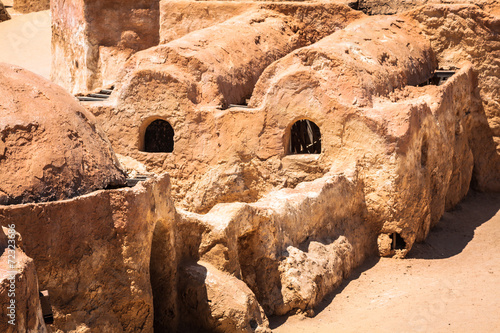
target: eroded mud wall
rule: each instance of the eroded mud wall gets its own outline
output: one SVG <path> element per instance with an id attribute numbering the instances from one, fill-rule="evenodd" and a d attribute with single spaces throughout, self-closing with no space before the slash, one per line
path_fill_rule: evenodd
<path id="1" fill-rule="evenodd" d="M 440 5 L 429 5 L 408 13 L 407 16 L 418 22 L 418 27 L 430 41 L 438 59 L 440 66 L 451 68 L 462 68 L 466 62 L 471 62 L 477 79 L 473 102 L 470 112 L 474 115 L 468 124 L 472 133 L 471 140 L 474 156 L 474 185 L 476 189 L 499 191 L 500 187 L 500 124 L 500 67 L 497 60 L 500 56 L 499 38 L 500 26 L 500 21 L 497 16 L 491 15 L 475 6 L 459 5 L 450 6 Z"/>
<path id="2" fill-rule="evenodd" d="M 0 211 L 2 226 L 16 224 L 16 231 L 23 235 L 24 250 L 35 262 L 41 290 L 50 290 L 56 328 L 65 331 L 76 330 L 110 332 L 136 331 L 153 332 L 153 295 L 150 278 L 150 260 L 154 230 L 158 223 L 170 223 L 173 218 L 173 210 L 169 195 L 169 177 L 165 176 L 129 188 L 101 191 L 69 200 L 42 204 L 0 206 Z M 167 253 L 165 260 L 175 264 L 175 253 Z"/>
<path id="3" fill-rule="evenodd" d="M 167 171 L 173 176 L 173 194 L 181 205 L 205 212 L 217 202 L 253 201 L 271 188 L 268 183 L 259 183 L 260 173 L 266 178 L 274 178 L 273 174 L 280 171 L 280 163 L 275 156 L 281 154 L 282 147 L 258 147 L 259 133 L 266 127 L 262 113 L 238 109 L 217 110 L 235 103 L 246 103 L 260 75 L 268 65 L 298 47 L 309 44 L 339 29 L 363 15 L 346 7 L 330 5 L 322 9 L 317 5 L 268 4 L 264 9 L 245 14 L 209 28 L 194 32 L 169 43 L 137 53 L 126 65 L 126 70 L 109 104 L 100 106 L 89 105 L 112 141 L 118 153 L 132 157 L 145 164 L 152 171 L 158 172 Z M 148 125 L 155 119 L 167 120 L 175 131 L 173 154 L 150 154 L 143 152 L 141 140 Z M 259 170 L 259 161 L 254 158 L 256 150 L 260 160 L 265 160 L 268 166 Z M 304 173 L 293 182 L 314 179 Z M 318 166 L 314 172 L 315 178 L 322 171 Z M 283 179 L 274 179 L 274 184 L 283 183 Z"/>
<path id="4" fill-rule="evenodd" d="M 126 59 L 139 50 L 159 44 L 159 0 L 123 1 L 112 0 L 108 1 L 84 0 L 66 1 L 52 0 L 51 8 L 53 25 L 52 34 L 52 47 L 53 61 L 51 77 L 53 81 L 61 85 L 70 92 L 75 94 L 92 90 L 114 82 L 116 72 Z"/>

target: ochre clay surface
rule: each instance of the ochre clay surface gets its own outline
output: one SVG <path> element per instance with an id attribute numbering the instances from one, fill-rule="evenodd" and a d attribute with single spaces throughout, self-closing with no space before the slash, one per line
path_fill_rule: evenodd
<path id="1" fill-rule="evenodd" d="M 52 61 L 51 82 L 13 65 L 0 64 L 0 221 L 4 228 L 15 223 L 20 261 L 20 323 L 33 330 L 44 331 L 35 290 L 50 290 L 55 322 L 46 329 L 57 332 L 238 332 L 425 331 L 498 331 L 499 265 L 497 251 L 499 196 L 500 186 L 500 126 L 499 7 L 497 1 L 334 1 L 330 2 L 204 1 L 139 1 L 51 0 L 51 55 L 40 53 L 40 61 Z M 34 12 L 0 23 L 0 31 L 25 31 L 35 23 Z M 0 50 L 1 59 L 13 59 L 17 53 L 7 35 L 8 47 Z M 31 36 L 24 45 L 29 51 L 48 44 Z M 98 101 L 76 101 L 91 92 L 101 95 Z M 435 77 L 445 70 L 452 75 L 438 85 Z M 0 250 L 6 241 L 0 232 Z M 33 32 L 47 34 L 49 27 Z M 3 280 L 0 297 L 5 297 Z"/>

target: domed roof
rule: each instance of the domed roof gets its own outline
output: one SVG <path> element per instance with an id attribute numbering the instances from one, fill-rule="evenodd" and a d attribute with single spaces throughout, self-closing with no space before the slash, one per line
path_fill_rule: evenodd
<path id="1" fill-rule="evenodd" d="M 0 63 L 0 204 L 10 204 L 47 201 L 65 199 L 80 195 L 112 185 L 116 186 L 125 183 L 125 174 L 121 169 L 110 144 L 105 135 L 96 124 L 94 117 L 79 104 L 76 99 L 60 87 L 37 75 L 16 66 Z"/>

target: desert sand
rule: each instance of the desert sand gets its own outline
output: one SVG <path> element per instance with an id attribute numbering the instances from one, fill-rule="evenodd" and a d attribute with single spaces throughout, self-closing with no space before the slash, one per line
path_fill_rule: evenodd
<path id="1" fill-rule="evenodd" d="M 51 62 L 51 26 L 50 11 L 37 12 L 24 15 L 15 15 L 9 10 L 13 19 L 0 23 L 0 34 L 2 37 L 0 40 L 0 62 L 4 62 L 17 65 L 29 70 L 46 78 L 50 78 Z M 9 5 L 7 0 L 4 5 Z"/>
<path id="2" fill-rule="evenodd" d="M 380 258 L 369 260 L 355 271 L 349 279 L 344 282 L 337 292 L 324 301 L 313 318 L 308 318 L 301 315 L 271 318 L 271 326 L 274 332 L 300 333 L 305 332 L 323 333 L 330 332 L 500 332 L 500 243 L 500 194 L 485 194 L 473 192 L 451 212 L 447 212 L 437 226 L 433 229 L 424 243 L 415 244 L 407 259 L 399 260 Z"/>

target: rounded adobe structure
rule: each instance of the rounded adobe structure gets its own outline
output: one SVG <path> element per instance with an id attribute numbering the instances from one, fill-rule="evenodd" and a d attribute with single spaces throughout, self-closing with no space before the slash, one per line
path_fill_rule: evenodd
<path id="1" fill-rule="evenodd" d="M 96 124 L 94 117 L 88 112 L 70 95 L 60 87 L 37 75 L 15 66 L 0 63 L 0 204 L 14 204 L 65 199 L 107 187 L 125 184 L 125 174 L 121 169 L 109 142 L 105 135 Z"/>

